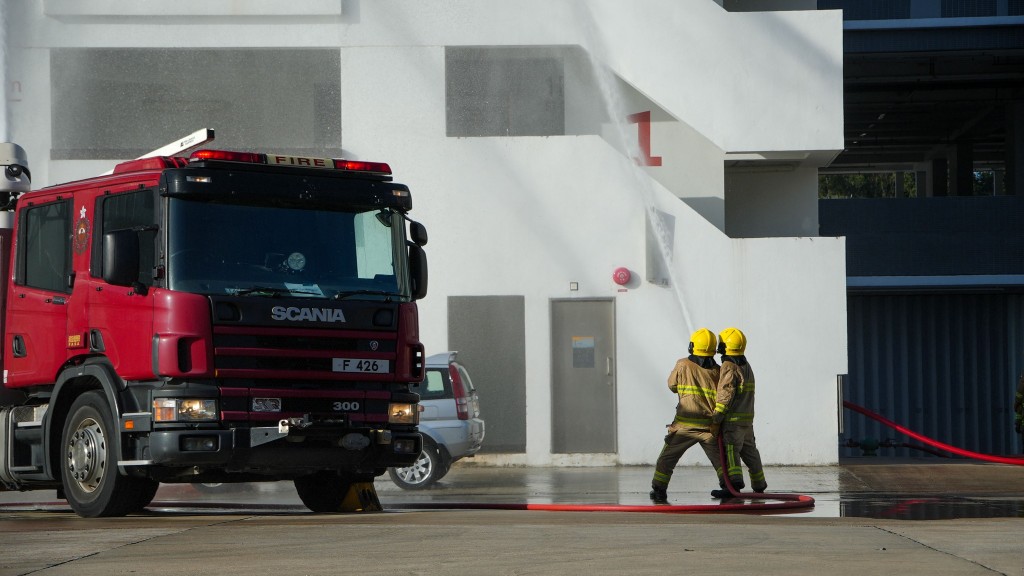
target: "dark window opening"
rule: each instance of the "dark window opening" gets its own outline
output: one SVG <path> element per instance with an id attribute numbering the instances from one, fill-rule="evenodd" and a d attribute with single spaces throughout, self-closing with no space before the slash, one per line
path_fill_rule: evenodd
<path id="1" fill-rule="evenodd" d="M 560 49 L 511 47 L 447 47 L 446 52 L 446 116 L 447 136 L 454 137 L 518 136 L 548 136 L 565 134 L 565 72 L 564 55 Z"/>
<path id="2" fill-rule="evenodd" d="M 70 268 L 70 236 L 69 201 L 61 201 L 30 208 L 24 211 L 18 251 L 20 264 L 16 283 L 31 287 L 58 292 L 70 292 L 69 280 Z"/>
<path id="3" fill-rule="evenodd" d="M 124 159 L 137 157 L 203 127 L 217 129 L 216 148 L 245 150 L 268 149 L 278 153 L 330 156 L 341 156 L 340 52 L 336 49 L 247 50 L 243 49 L 56 49 L 51 51 L 52 118 L 51 159 Z"/>
<path id="4" fill-rule="evenodd" d="M 154 276 L 153 271 L 156 264 L 156 243 L 157 235 L 155 211 L 155 194 L 152 190 L 104 196 L 99 204 L 100 228 L 93 237 L 93 249 L 91 257 L 91 275 L 98 278 L 102 269 L 102 235 L 107 232 L 126 229 L 139 229 L 145 227 L 149 229 L 138 231 L 140 242 L 139 283 L 148 286 L 153 284 Z"/>

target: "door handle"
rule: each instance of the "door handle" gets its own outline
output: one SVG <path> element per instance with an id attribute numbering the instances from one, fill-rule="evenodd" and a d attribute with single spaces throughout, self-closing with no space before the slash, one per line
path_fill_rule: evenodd
<path id="1" fill-rule="evenodd" d="M 606 375 L 611 377 L 612 373 L 612 358 L 610 357 L 606 357 Z"/>
<path id="2" fill-rule="evenodd" d="M 12 342 L 12 353 L 13 357 L 18 358 L 24 358 L 27 354 L 23 337 L 20 335 L 14 335 Z"/>

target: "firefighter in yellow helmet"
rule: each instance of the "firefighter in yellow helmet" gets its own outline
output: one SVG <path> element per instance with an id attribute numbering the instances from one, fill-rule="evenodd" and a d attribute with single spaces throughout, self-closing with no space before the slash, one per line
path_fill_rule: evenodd
<path id="1" fill-rule="evenodd" d="M 717 341 L 714 333 L 706 328 L 701 328 L 692 334 L 689 343 L 689 356 L 678 360 L 668 379 L 668 387 L 678 398 L 675 418 L 668 428 L 664 446 L 657 460 L 650 497 L 656 503 L 667 503 L 667 488 L 676 465 L 687 449 L 699 443 L 712 464 L 719 460 L 719 452 L 716 439 L 718 424 L 713 423 L 712 419 L 719 376 L 719 367 L 714 359 Z"/>
<path id="2" fill-rule="evenodd" d="M 743 475 L 740 461 L 747 466 L 753 491 L 762 493 L 767 487 L 761 457 L 756 445 L 753 426 L 754 415 L 755 383 L 754 373 L 745 355 L 747 339 L 740 329 L 729 327 L 719 334 L 718 352 L 722 363 L 718 388 L 719 398 L 727 401 L 716 403 L 713 421 L 722 423 L 721 432 L 725 451 L 726 473 L 732 486 L 738 490 L 744 487 Z M 719 474 L 721 490 L 712 491 L 712 497 L 723 498 L 731 495 L 725 488 L 723 478 Z"/>

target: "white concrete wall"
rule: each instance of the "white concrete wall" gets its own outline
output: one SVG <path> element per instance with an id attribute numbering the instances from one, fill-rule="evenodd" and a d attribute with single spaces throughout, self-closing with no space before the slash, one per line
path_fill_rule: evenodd
<path id="1" fill-rule="evenodd" d="M 701 0 L 651 0 L 630 5 L 628 10 L 617 0 L 593 0 L 587 3 L 598 26 L 601 44 L 607 47 L 608 63 L 624 80 L 639 88 L 654 101 L 700 132 L 725 152 L 841 150 L 843 144 L 842 123 L 842 27 L 840 11 L 805 11 L 728 13 L 714 3 Z"/>
<path id="2" fill-rule="evenodd" d="M 816 220 L 816 202 L 808 194 L 814 152 L 842 147 L 841 23 L 836 15 L 800 12 L 729 14 L 711 0 L 619 2 L 604 0 L 553 2 L 549 0 L 347 1 L 312 3 L 299 14 L 287 14 L 288 2 L 229 3 L 249 17 L 237 20 L 231 10 L 187 2 L 202 18 L 175 6 L 117 0 L 83 6 L 70 0 L 19 4 L 8 45 L 20 55 L 8 76 L 22 82 L 27 98 L 12 108 L 11 136 L 29 150 L 37 184 L 90 176 L 111 167 L 105 162 L 49 161 L 49 49 L 55 47 L 338 47 L 341 51 L 342 146 L 356 158 L 386 161 L 414 192 L 414 217 L 429 227 L 430 296 L 420 304 L 422 336 L 429 353 L 447 349 L 447 295 L 524 295 L 526 310 L 527 453 L 503 461 L 544 465 L 572 461 L 652 465 L 675 402 L 664 381 L 694 328 L 738 326 L 747 332 L 759 385 L 757 431 L 766 464 L 825 464 L 837 461 L 835 375 L 846 372 L 845 261 L 841 238 L 728 238 L 732 214 L 742 236 L 775 233 L 815 236 L 813 226 L 757 226 L 750 216 L 769 204 L 768 221 L 785 209 Z M 602 134 L 528 138 L 446 138 L 444 49 L 446 45 L 580 45 L 630 88 L 610 89 L 604 106 L 567 113 L 574 125 L 586 126 L 588 113 L 607 126 Z M 616 299 L 619 452 L 616 458 L 563 458 L 550 455 L 550 298 L 605 297 Z M 624 265 L 642 278 L 646 258 L 645 219 L 653 207 L 675 217 L 671 283 L 667 288 L 641 282 L 624 292 L 610 280 L 611 270 Z M 766 183 L 746 182 L 727 193 L 723 163 L 731 152 L 797 153 L 806 159 L 804 168 Z M 658 112 L 651 151 L 664 157 L 664 166 L 639 168 L 629 157 L 636 128 L 608 122 L 649 104 Z M 684 461 L 700 463 L 704 456 L 693 451 Z M 731 210 L 734 200 L 757 207 Z M 199 127 L 182 125 L 183 134 Z"/>

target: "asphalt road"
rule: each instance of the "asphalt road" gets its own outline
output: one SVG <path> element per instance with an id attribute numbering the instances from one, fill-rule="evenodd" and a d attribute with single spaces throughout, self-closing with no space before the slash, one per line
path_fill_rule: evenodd
<path id="1" fill-rule="evenodd" d="M 435 489 L 405 493 L 383 479 L 377 482 L 385 512 L 323 515 L 308 513 L 286 483 L 226 487 L 221 493 L 201 493 L 188 485 L 165 486 L 144 514 L 114 519 L 81 519 L 49 493 L 0 493 L 0 575 L 115 575 L 392 574 L 670 574 L 691 572 L 746 574 L 1024 574 L 1024 467 L 962 464 L 937 465 L 899 464 L 892 465 L 768 469 L 769 488 L 806 492 L 822 504 L 804 512 L 781 514 L 732 513 L 670 514 L 621 512 L 566 512 L 458 509 L 461 502 L 556 502 L 646 504 L 650 470 L 642 468 L 555 469 L 458 467 Z M 673 504 L 708 503 L 708 468 L 679 469 L 669 491 Z M 410 510 L 417 503 L 447 503 L 452 509 Z M 844 514 L 847 510 L 876 512 L 869 516 Z M 851 507 L 857 503 L 874 502 L 879 506 Z"/>

